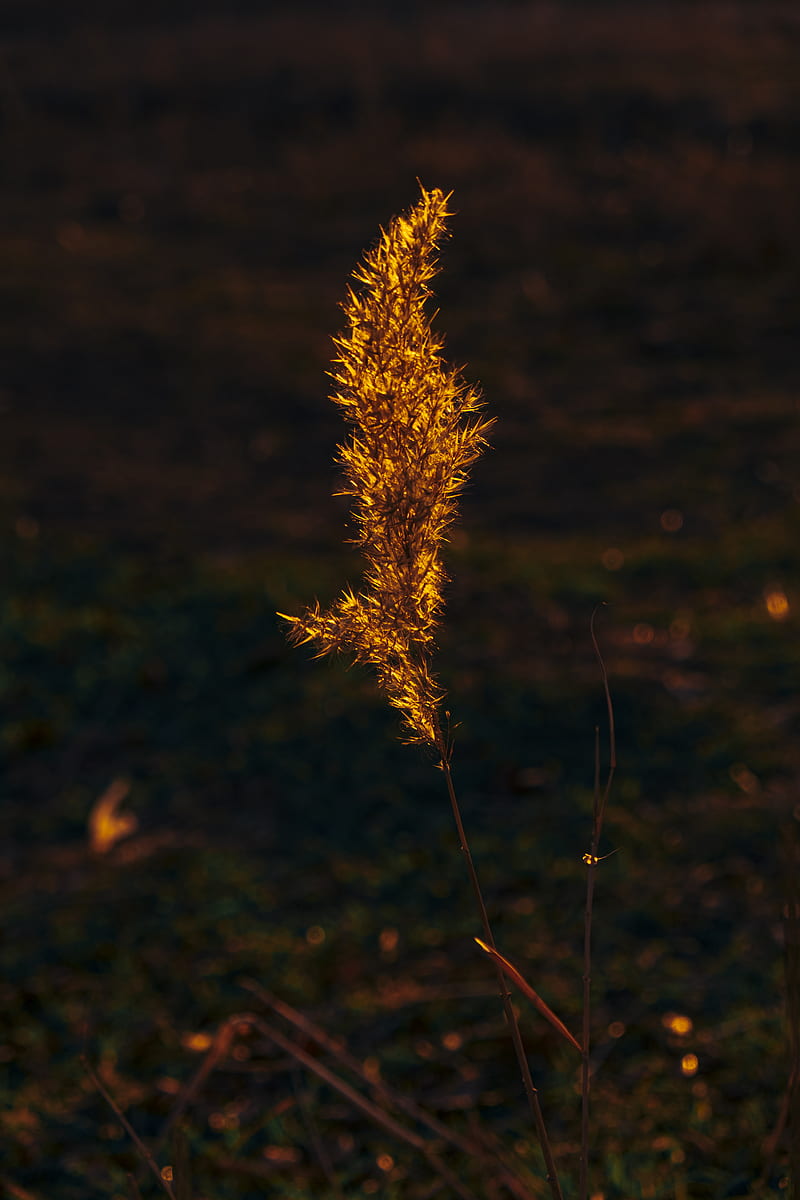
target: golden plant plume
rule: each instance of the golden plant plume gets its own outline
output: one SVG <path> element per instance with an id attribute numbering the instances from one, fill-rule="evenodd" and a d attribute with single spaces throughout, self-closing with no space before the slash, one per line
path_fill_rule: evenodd
<path id="1" fill-rule="evenodd" d="M 358 535 L 354 540 L 366 561 L 361 591 L 347 590 L 327 612 L 317 604 L 299 617 L 284 617 L 292 623 L 289 639 L 296 644 L 316 642 L 320 655 L 333 651 L 349 651 L 357 662 L 373 665 L 389 702 L 402 712 L 410 740 L 443 749 L 438 713 L 444 694 L 430 670 L 433 633 L 443 606 L 442 592 L 446 577 L 440 553 L 470 467 L 486 444 L 484 435 L 492 422 L 480 418 L 481 398 L 441 356 L 443 344 L 433 332 L 425 304 L 431 293 L 428 285 L 437 272 L 437 250 L 446 233 L 448 195 L 421 187 L 421 199 L 408 213 L 394 218 L 356 270 L 342 306 L 348 322 L 347 331 L 334 340 L 338 353 L 331 374 L 335 387 L 332 397 L 353 429 L 337 454 L 347 482 L 342 494 L 351 496 Z"/>

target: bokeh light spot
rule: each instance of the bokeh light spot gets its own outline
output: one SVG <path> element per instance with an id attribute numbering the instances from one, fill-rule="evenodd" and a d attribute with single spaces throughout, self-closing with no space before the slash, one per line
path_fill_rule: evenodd
<path id="1" fill-rule="evenodd" d="M 612 547 L 603 551 L 601 558 L 602 565 L 608 570 L 613 571 L 619 570 L 624 564 L 625 560 L 624 554 L 618 548 Z"/>
<path id="2" fill-rule="evenodd" d="M 379 942 L 380 948 L 383 953 L 390 954 L 394 952 L 397 948 L 399 940 L 399 934 L 397 929 L 393 928 L 384 928 L 379 935 Z"/>
<path id="3" fill-rule="evenodd" d="M 775 620 L 783 620 L 788 616 L 790 608 L 789 602 L 786 594 L 781 590 L 775 589 L 768 591 L 765 595 L 765 603 L 769 616 Z"/>
<path id="4" fill-rule="evenodd" d="M 689 1034 L 693 1028 L 693 1022 L 688 1016 L 676 1013 L 668 1013 L 663 1016 L 662 1021 L 663 1025 L 672 1033 L 682 1036 Z"/>
<path id="5" fill-rule="evenodd" d="M 300 1151 L 294 1147 L 278 1145 L 269 1145 L 263 1149 L 263 1157 L 272 1162 L 279 1164 L 295 1164 L 301 1161 L 302 1156 Z"/>
<path id="6" fill-rule="evenodd" d="M 380 1078 L 380 1063 L 377 1057 L 373 1056 L 369 1056 L 363 1061 L 362 1068 L 365 1076 L 369 1079 L 375 1081 Z"/>
<path id="7" fill-rule="evenodd" d="M 756 795 L 760 790 L 760 782 L 758 778 L 745 764 L 739 763 L 732 765 L 729 770 L 730 779 L 744 792 L 749 795 Z"/>
<path id="8" fill-rule="evenodd" d="M 186 1049 L 197 1052 L 203 1052 L 209 1049 L 213 1040 L 209 1033 L 186 1033 L 181 1040 L 183 1047 Z"/>
<path id="9" fill-rule="evenodd" d="M 683 526 L 684 522 L 683 514 L 677 509 L 670 508 L 662 512 L 660 519 L 661 526 L 664 531 L 672 533 L 678 532 Z"/>

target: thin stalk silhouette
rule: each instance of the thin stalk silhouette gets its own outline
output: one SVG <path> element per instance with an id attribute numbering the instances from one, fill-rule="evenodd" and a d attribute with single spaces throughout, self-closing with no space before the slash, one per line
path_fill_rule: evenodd
<path id="1" fill-rule="evenodd" d="M 408 741 L 427 746 L 439 757 L 487 944 L 494 949 L 494 940 L 463 825 L 450 769 L 451 751 L 441 730 L 440 713 L 444 693 L 430 669 L 435 630 L 443 607 L 444 570 L 441 551 L 470 467 L 483 451 L 491 422 L 481 417 L 482 399 L 441 356 L 443 342 L 435 335 L 425 306 L 437 268 L 437 250 L 446 232 L 448 195 L 421 187 L 421 199 L 408 213 L 394 219 L 356 271 L 343 306 L 349 328 L 334 341 L 338 352 L 331 375 L 335 385 L 332 398 L 353 430 L 338 452 L 346 483 L 343 493 L 352 497 L 358 544 L 366 564 L 361 590 L 346 589 L 328 611 L 315 604 L 299 616 L 280 615 L 290 622 L 289 640 L 296 644 L 315 642 L 320 655 L 340 650 L 376 670 L 379 684 L 390 704 L 401 712 Z M 562 1200 L 554 1162 L 515 1015 L 501 969 L 496 965 L 503 1003 L 554 1199 Z"/>
<path id="2" fill-rule="evenodd" d="M 504 1011 L 521 1074 L 526 1097 L 533 1118 L 546 1167 L 546 1177 L 555 1200 L 562 1200 L 562 1194 L 552 1149 L 542 1113 L 537 1090 L 533 1082 L 516 1014 L 502 967 L 493 959 Z M 478 909 L 486 942 L 493 951 L 497 949 L 482 892 L 463 823 L 450 767 L 450 753 L 440 732 L 439 751 L 449 797 L 459 839 L 460 849 L 464 858 Z"/>
<path id="3" fill-rule="evenodd" d="M 590 621 L 590 633 L 594 651 L 600 667 L 608 715 L 609 737 L 609 767 L 604 788 L 601 793 L 599 727 L 595 728 L 594 780 L 592 826 L 590 851 L 582 857 L 587 867 L 587 879 L 584 918 L 583 996 L 582 1029 L 581 1102 L 581 1144 L 579 1178 L 579 1200 L 588 1200 L 589 1188 L 590 1118 L 590 1089 L 591 1083 L 590 1058 L 592 950 L 592 927 L 596 869 L 599 862 L 599 847 L 606 807 L 616 768 L 616 738 L 613 706 L 605 664 L 599 646 L 595 630 L 595 621 L 599 606 L 593 611 Z"/>

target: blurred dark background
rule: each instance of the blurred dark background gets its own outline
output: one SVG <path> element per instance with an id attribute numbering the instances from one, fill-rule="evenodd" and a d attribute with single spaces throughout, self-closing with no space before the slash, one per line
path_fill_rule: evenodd
<path id="1" fill-rule="evenodd" d="M 287 647 L 275 610 L 291 612 L 358 579 L 332 460 L 342 430 L 325 379 L 345 285 L 366 244 L 426 186 L 452 190 L 455 215 L 436 290 L 450 357 L 485 389 L 494 447 L 476 466 L 447 558 L 453 577 L 436 660 L 457 724 L 455 779 L 501 941 L 572 1028 L 579 1028 L 580 942 L 596 725 L 605 732 L 605 701 L 588 631 L 594 606 L 615 702 L 620 755 L 598 888 L 595 1037 L 605 1069 L 595 1110 L 606 1197 L 776 1195 L 786 1172 L 787 1140 L 764 1166 L 786 1079 L 781 956 L 785 875 L 779 851 L 800 818 L 800 442 L 797 331 L 800 314 L 800 9 L 795 2 L 289 3 L 156 0 L 6 0 L 0 7 L 0 782 L 0 904 L 10 936 L 1 947 L 0 1190 L 35 1200 L 125 1197 L 138 1160 L 77 1061 L 86 1048 L 137 1128 L 152 1142 L 217 1026 L 245 1003 L 238 977 L 249 973 L 315 1015 L 452 1121 L 477 1109 L 540 1180 L 495 999 L 473 942 L 474 923 L 441 778 L 424 755 L 404 747 L 370 676 Z M 323 1193 L 327 1184 L 298 1110 L 307 1103 L 347 1196 L 384 1187 L 375 1137 L 329 1097 L 295 1092 L 266 1042 L 218 1064 L 189 1106 L 193 1159 L 205 1193 L 217 1200 Z M 561 1160 L 574 1169 L 577 1126 L 571 1062 L 525 1017 Z M 112 782 L 139 826 L 103 854 L 90 850 L 86 824 Z M 393 1148 L 404 1197 L 430 1196 L 426 1164 Z"/>
<path id="2" fill-rule="evenodd" d="M 339 433 L 324 376 L 347 276 L 381 224 L 416 199 L 416 179 L 454 192 L 453 243 L 446 248 L 438 293 L 451 355 L 480 380 L 497 423 L 494 454 L 480 467 L 469 523 L 489 530 L 658 530 L 661 511 L 677 507 L 707 533 L 774 504 L 796 481 L 797 421 L 788 422 L 778 450 L 750 432 L 756 416 L 770 425 L 795 412 L 800 124 L 797 5 L 787 3 L 516 3 L 402 4 L 134 3 L 61 5 L 31 0 L 2 6 L 0 84 L 3 137 L 0 517 L 10 528 L 86 534 L 140 547 L 166 542 L 208 550 L 321 544 L 339 535 L 343 513 L 330 504 L 332 450 Z"/>

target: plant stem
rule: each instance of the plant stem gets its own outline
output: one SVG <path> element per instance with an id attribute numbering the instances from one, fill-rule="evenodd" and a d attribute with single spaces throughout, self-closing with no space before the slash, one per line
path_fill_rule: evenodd
<path id="1" fill-rule="evenodd" d="M 796 824 L 792 821 L 785 842 L 787 863 L 784 912 L 784 953 L 790 1073 L 787 1089 L 787 1117 L 790 1149 L 789 1164 L 791 1200 L 800 1200 L 800 886 L 798 882 L 798 870 L 800 866 L 800 844 Z"/>
<path id="2" fill-rule="evenodd" d="M 495 967 L 506 1020 L 508 1024 L 525 1091 L 546 1166 L 546 1177 L 555 1200 L 563 1200 L 555 1163 L 540 1104 L 537 1090 L 533 1082 L 517 1018 L 502 970 L 495 961 Z M 439 733 L 436 747 L 440 757 L 460 844 L 460 848 L 464 857 L 479 912 L 485 940 L 492 949 L 496 947 L 486 907 L 464 827 L 451 773 L 448 751 L 443 736 Z"/>
<path id="3" fill-rule="evenodd" d="M 593 901 L 600 840 L 606 807 L 616 768 L 616 741 L 614 712 L 606 668 L 595 633 L 594 623 L 598 608 L 594 609 L 590 622 L 590 632 L 594 650 L 601 670 L 609 724 L 609 766 L 605 786 L 601 796 L 600 777 L 599 727 L 595 727 L 593 816 L 590 851 L 584 859 L 588 870 L 584 918 L 584 950 L 583 985 L 581 1099 L 581 1145 L 579 1175 L 579 1200 L 588 1200 L 589 1183 L 588 1178 L 589 1165 L 590 1066 L 591 993 Z"/>
<path id="4" fill-rule="evenodd" d="M 152 1154 L 131 1125 L 117 1103 L 96 1072 L 85 1055 L 81 1055 L 81 1063 L 87 1075 L 105 1100 L 135 1145 L 142 1159 L 148 1167 L 170 1200 L 176 1200 L 175 1194 L 168 1180 L 163 1174 Z M 138 1187 L 133 1176 L 128 1176 L 132 1186 L 138 1191 Z"/>
<path id="5" fill-rule="evenodd" d="M 579 1177 L 579 1200 L 588 1199 L 589 1126 L 590 1068 L 591 990 L 591 941 L 595 872 L 599 841 L 598 816 L 600 809 L 600 766 L 599 727 L 595 726 L 594 754 L 594 790 L 592 832 L 587 868 L 588 872 L 584 916 L 584 949 L 583 982 L 581 1098 L 581 1147 Z"/>

